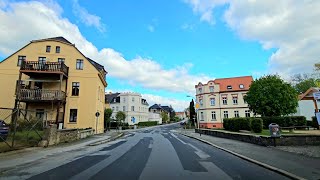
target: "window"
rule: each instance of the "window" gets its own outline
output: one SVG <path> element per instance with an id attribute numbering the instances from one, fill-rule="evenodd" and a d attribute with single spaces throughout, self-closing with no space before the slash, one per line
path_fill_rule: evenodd
<path id="1" fill-rule="evenodd" d="M 233 103 L 234 105 L 238 104 L 238 97 L 233 97 Z"/>
<path id="2" fill-rule="evenodd" d="M 60 46 L 56 46 L 56 53 L 60 53 Z"/>
<path id="3" fill-rule="evenodd" d="M 36 109 L 36 116 L 37 120 L 45 120 L 44 117 L 45 116 L 44 109 Z"/>
<path id="4" fill-rule="evenodd" d="M 46 52 L 50 52 L 51 48 L 51 46 L 46 46 Z"/>
<path id="5" fill-rule="evenodd" d="M 131 106 L 131 111 L 134 111 L 134 106 Z"/>
<path id="6" fill-rule="evenodd" d="M 216 115 L 215 111 L 212 111 L 211 114 L 211 118 L 212 120 L 216 120 Z"/>
<path id="7" fill-rule="evenodd" d="M 239 111 L 234 111 L 234 115 L 235 117 L 239 117 Z"/>
<path id="8" fill-rule="evenodd" d="M 228 84 L 227 89 L 232 89 L 232 87 L 233 86 L 229 85 Z"/>
<path id="9" fill-rule="evenodd" d="M 77 122 L 77 109 L 70 109 L 70 115 L 69 122 Z"/>
<path id="10" fill-rule="evenodd" d="M 246 95 L 243 95 L 243 99 L 245 104 L 247 104 L 247 101 L 245 99 Z"/>
<path id="11" fill-rule="evenodd" d="M 112 107 L 112 111 L 116 110 L 114 109 L 116 108 Z"/>
<path id="12" fill-rule="evenodd" d="M 210 86 L 209 88 L 210 92 L 214 92 L 214 86 Z"/>
<path id="13" fill-rule="evenodd" d="M 241 83 L 239 86 L 240 89 L 243 89 L 244 87 L 243 83 L 242 85 Z"/>
<path id="14" fill-rule="evenodd" d="M 126 102 L 126 98 L 124 96 L 123 98 L 123 102 L 125 103 Z"/>
<path id="15" fill-rule="evenodd" d="M 200 117 L 201 119 L 199 120 L 204 121 L 204 116 L 203 112 L 200 113 Z"/>
<path id="16" fill-rule="evenodd" d="M 223 105 L 227 105 L 227 97 L 222 97 Z"/>
<path id="17" fill-rule="evenodd" d="M 18 59 L 17 66 L 21 66 L 22 62 L 26 60 L 26 56 L 18 56 Z"/>
<path id="18" fill-rule="evenodd" d="M 65 63 L 65 58 L 58 58 L 58 62 L 61 63 Z"/>
<path id="19" fill-rule="evenodd" d="M 228 111 L 224 111 L 224 118 L 228 118 Z"/>
<path id="20" fill-rule="evenodd" d="M 46 62 L 46 57 L 38 57 L 38 60 L 39 64 L 45 64 Z"/>
<path id="21" fill-rule="evenodd" d="M 245 117 L 250 117 L 250 110 L 245 110 Z"/>
<path id="22" fill-rule="evenodd" d="M 126 111 L 126 106 L 123 106 L 123 111 Z"/>
<path id="23" fill-rule="evenodd" d="M 79 82 L 72 82 L 72 96 L 79 96 L 79 92 L 80 84 Z"/>
<path id="24" fill-rule="evenodd" d="M 197 89 L 199 90 L 199 93 L 202 93 L 202 88 Z"/>
<path id="25" fill-rule="evenodd" d="M 132 97 L 132 102 L 134 102 L 134 97 Z"/>
<path id="26" fill-rule="evenodd" d="M 116 111 L 119 111 L 119 107 L 117 105 L 116 107 Z"/>
<path id="27" fill-rule="evenodd" d="M 83 60 L 79 59 L 77 59 L 76 64 L 76 69 L 79 70 L 83 70 Z"/>
<path id="28" fill-rule="evenodd" d="M 203 106 L 203 99 L 200 99 L 199 101 L 201 106 Z"/>
<path id="29" fill-rule="evenodd" d="M 215 98 L 210 98 L 210 102 L 211 106 L 215 106 Z"/>

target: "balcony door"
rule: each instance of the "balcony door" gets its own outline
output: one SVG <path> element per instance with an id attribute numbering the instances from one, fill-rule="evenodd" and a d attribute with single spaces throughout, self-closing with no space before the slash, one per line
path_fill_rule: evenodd
<path id="1" fill-rule="evenodd" d="M 42 95 L 42 91 L 43 83 L 41 82 L 35 82 L 34 86 L 35 92 L 35 99 L 37 100 L 41 100 Z"/>
<path id="2" fill-rule="evenodd" d="M 39 70 L 45 70 L 46 61 L 46 57 L 40 57 L 38 58 L 39 66 Z"/>

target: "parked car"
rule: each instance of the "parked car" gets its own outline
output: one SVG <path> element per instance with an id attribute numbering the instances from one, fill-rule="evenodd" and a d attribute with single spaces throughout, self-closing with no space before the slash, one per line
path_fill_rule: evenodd
<path id="1" fill-rule="evenodd" d="M 0 141 L 6 140 L 9 133 L 9 126 L 2 120 L 0 120 Z"/>

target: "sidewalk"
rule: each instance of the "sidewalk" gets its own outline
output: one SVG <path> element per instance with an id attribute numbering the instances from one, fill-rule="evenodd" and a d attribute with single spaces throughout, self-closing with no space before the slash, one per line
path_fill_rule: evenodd
<path id="1" fill-rule="evenodd" d="M 250 158 L 254 160 L 274 167 L 281 170 L 284 170 L 292 174 L 308 179 L 313 179 L 320 180 L 320 158 L 313 158 L 300 155 L 280 150 L 274 147 L 265 147 L 243 142 L 234 140 L 205 135 L 202 134 L 201 136 L 193 130 L 181 130 L 183 129 L 177 131 L 177 132 L 185 135 L 191 137 L 207 141 L 215 145 L 225 149 L 239 154 L 246 157 Z"/>
<path id="2" fill-rule="evenodd" d="M 55 146 L 51 146 L 46 148 L 38 147 L 28 148 L 20 150 L 5 152 L 7 153 L 0 153 L 0 171 L 7 168 L 11 167 L 20 166 L 18 165 L 29 163 L 46 157 L 52 155 L 65 152 L 79 149 L 91 144 L 104 141 L 106 142 L 111 139 L 113 139 L 118 136 L 119 136 L 120 132 L 114 131 L 105 132 L 107 133 L 92 136 L 85 139 L 78 140 L 73 142 L 60 144 Z"/>

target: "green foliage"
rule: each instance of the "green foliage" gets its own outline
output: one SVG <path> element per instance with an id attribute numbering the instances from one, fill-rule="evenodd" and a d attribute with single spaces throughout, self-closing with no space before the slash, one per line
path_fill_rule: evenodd
<path id="1" fill-rule="evenodd" d="M 174 121 L 176 122 L 180 121 L 180 118 L 176 116 L 175 115 Z"/>
<path id="2" fill-rule="evenodd" d="M 311 126 L 315 128 L 319 129 L 319 125 L 317 120 L 315 116 L 314 117 L 313 115 L 312 120 Z"/>
<path id="3" fill-rule="evenodd" d="M 296 90 L 298 93 L 302 93 L 306 92 L 309 88 L 314 87 L 316 87 L 316 83 L 315 79 L 311 78 L 310 79 L 306 79 L 302 81 L 294 86 Z"/>
<path id="4" fill-rule="evenodd" d="M 190 112 L 190 118 L 189 116 L 191 123 L 192 124 L 193 124 L 197 121 L 196 117 L 197 118 L 195 110 L 194 102 L 192 98 L 192 102 L 191 100 L 189 108 Z M 195 119 L 196 120 L 193 119 L 194 117 Z"/>
<path id="5" fill-rule="evenodd" d="M 299 126 L 305 126 L 307 122 L 306 118 L 303 116 L 288 116 L 280 117 L 274 116 L 276 117 L 261 117 L 263 120 L 263 125 L 265 129 L 268 129 L 269 125 L 269 124 L 274 123 L 278 124 L 281 127 Z"/>
<path id="6" fill-rule="evenodd" d="M 296 112 L 296 108 L 298 105 L 298 94 L 294 88 L 289 84 L 285 82 L 277 75 L 268 75 L 255 80 L 251 85 L 247 94 L 244 98 L 248 105 L 251 111 L 257 114 L 264 116 L 278 116 L 291 114 Z"/>
<path id="7" fill-rule="evenodd" d="M 263 124 L 263 120 L 260 118 L 252 118 L 251 123 L 251 130 L 256 133 L 260 133 L 262 132 Z"/>
<path id="8" fill-rule="evenodd" d="M 159 123 L 156 121 L 148 121 L 146 122 L 140 122 L 139 121 L 138 126 L 155 126 Z"/>
<path id="9" fill-rule="evenodd" d="M 163 122 L 166 123 L 168 122 L 169 118 L 167 113 L 165 112 L 161 112 L 161 114 L 160 114 Z"/>
<path id="10" fill-rule="evenodd" d="M 126 114 L 124 112 L 120 111 L 119 110 L 116 114 L 116 119 L 118 123 L 119 121 L 121 127 L 123 121 L 125 120 L 126 116 Z"/>
<path id="11" fill-rule="evenodd" d="M 256 124 L 258 123 L 256 122 L 254 122 L 255 124 L 252 125 L 252 120 L 260 122 L 261 120 L 261 130 L 262 128 L 262 120 L 259 118 L 228 118 L 223 120 L 223 126 L 225 130 L 233 131 L 237 132 L 241 130 L 245 130 L 252 131 L 257 130 Z M 252 129 L 255 128 L 256 128 L 256 129 Z M 256 120 L 257 119 L 259 120 Z"/>
<path id="12" fill-rule="evenodd" d="M 112 113 L 112 109 L 105 109 L 104 114 L 104 126 L 106 129 L 108 122 L 109 124 L 111 119 Z"/>
<path id="13" fill-rule="evenodd" d="M 19 131 L 27 131 L 31 129 L 33 129 L 41 131 L 43 130 L 43 121 L 36 118 L 32 118 L 28 119 L 28 121 L 22 118 L 19 118 L 17 121 L 17 126 L 16 130 Z"/>

